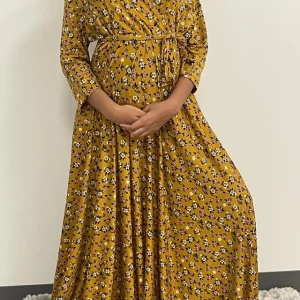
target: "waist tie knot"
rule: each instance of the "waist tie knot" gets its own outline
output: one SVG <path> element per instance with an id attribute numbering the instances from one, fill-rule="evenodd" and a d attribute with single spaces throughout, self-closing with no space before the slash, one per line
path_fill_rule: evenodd
<path id="1" fill-rule="evenodd" d="M 106 41 L 110 42 L 123 40 L 124 41 L 137 40 L 141 40 L 145 41 L 150 40 L 156 40 L 161 39 L 162 41 L 160 56 L 161 59 L 159 63 L 157 56 L 155 56 L 155 60 L 157 68 L 158 82 L 158 87 L 164 87 L 169 85 L 173 85 L 175 81 L 179 75 L 179 70 L 180 58 L 178 46 L 177 42 L 179 41 L 180 44 L 185 44 L 186 41 L 185 36 L 179 33 L 173 32 L 168 34 L 154 35 L 143 34 L 141 35 L 137 34 L 117 35 L 105 36 L 101 41 Z M 134 58 L 134 60 L 138 57 L 138 53 L 142 44 L 141 44 L 138 49 Z M 131 80 L 132 75 L 129 79 Z"/>

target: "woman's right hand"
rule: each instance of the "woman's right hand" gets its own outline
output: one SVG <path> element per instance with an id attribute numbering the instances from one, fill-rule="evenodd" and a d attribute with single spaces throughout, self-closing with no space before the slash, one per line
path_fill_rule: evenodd
<path id="1" fill-rule="evenodd" d="M 123 124 L 131 124 L 133 123 L 145 114 L 147 113 L 144 111 L 134 106 L 128 104 L 122 105 L 117 104 L 117 106 L 111 106 L 111 110 L 110 108 L 105 116 L 107 118 L 118 125 Z"/>
<path id="2" fill-rule="evenodd" d="M 134 106 L 127 104 L 121 105 L 112 100 L 100 87 L 91 94 L 88 100 L 88 103 L 101 113 L 108 119 L 118 125 L 123 124 L 131 124 L 134 122 L 146 113 L 142 110 Z"/>

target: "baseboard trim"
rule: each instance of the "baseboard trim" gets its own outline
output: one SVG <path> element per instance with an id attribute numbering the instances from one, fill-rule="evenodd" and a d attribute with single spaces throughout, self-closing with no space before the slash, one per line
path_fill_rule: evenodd
<path id="1" fill-rule="evenodd" d="M 260 290 L 268 290 L 271 288 L 277 287 L 279 288 L 286 287 L 290 287 L 295 289 L 300 292 L 300 271 L 296 270 L 296 271 L 273 272 L 265 272 L 259 273 L 259 278 Z"/>
<path id="2" fill-rule="evenodd" d="M 40 285 L 28 285 L 12 286 L 8 286 L 0 287 L 0 299 L 3 300 L 21 300 L 25 298 L 28 294 L 35 295 L 49 293 L 49 294 L 52 292 L 53 284 L 42 284 Z"/>
<path id="3" fill-rule="evenodd" d="M 284 287 L 291 287 L 299 291 L 300 291 L 300 270 L 298 271 L 272 272 L 265 272 L 259 273 L 259 280 L 260 290 L 268 290 L 275 287 L 281 288 Z M 23 300 L 28 294 L 35 295 L 48 293 L 50 294 L 52 292 L 53 284 L 45 284 L 41 285 L 30 285 L 12 286 L 8 286 L 0 287 L 0 300 Z"/>

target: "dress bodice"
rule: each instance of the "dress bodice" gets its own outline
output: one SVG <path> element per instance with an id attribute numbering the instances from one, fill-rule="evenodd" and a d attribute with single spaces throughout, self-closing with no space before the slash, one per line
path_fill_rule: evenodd
<path id="1" fill-rule="evenodd" d="M 105 36 L 130 34 L 149 35 L 159 35 L 176 32 L 183 34 L 188 34 L 194 23 L 196 17 L 193 13 L 196 0 L 187 1 L 185 0 L 160 0 L 152 1 L 148 0 L 138 1 L 107 1 L 109 0 L 100 1 L 86 0 L 86 4 L 84 10 L 84 14 L 86 30 L 90 41 L 94 41 L 100 39 Z"/>

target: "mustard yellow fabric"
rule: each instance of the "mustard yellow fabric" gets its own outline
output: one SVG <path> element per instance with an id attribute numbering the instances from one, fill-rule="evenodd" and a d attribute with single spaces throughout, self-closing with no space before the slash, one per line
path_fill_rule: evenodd
<path id="1" fill-rule="evenodd" d="M 208 299 L 249 300 L 258 299 L 258 279 L 256 222 L 252 197 L 239 171 L 217 137 L 201 111 L 195 95 L 206 60 L 207 52 L 207 32 L 200 0 L 65 0 L 61 40 L 61 67 L 77 102 L 77 111 L 75 116 L 68 188 L 53 291 L 51 300 L 149 299 Z M 165 101 L 179 76 L 185 76 L 194 83 L 194 88 L 179 112 L 158 131 L 147 137 L 131 137 L 126 130 L 110 121 L 88 104 L 86 100 L 93 91 L 100 87 L 119 105 L 130 104 L 143 109 L 147 103 Z M 91 59 L 88 50 L 89 43 L 98 41 Z"/>

